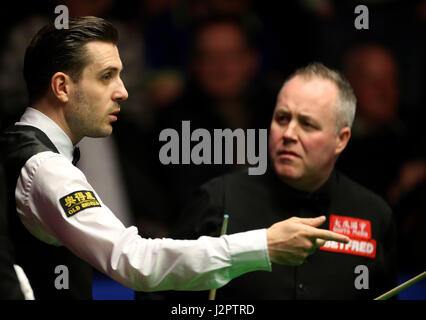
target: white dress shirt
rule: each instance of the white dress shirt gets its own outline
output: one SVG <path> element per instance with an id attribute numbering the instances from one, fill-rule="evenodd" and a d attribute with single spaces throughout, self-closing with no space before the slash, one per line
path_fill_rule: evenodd
<path id="1" fill-rule="evenodd" d="M 44 132 L 58 149 L 59 154 L 50 151 L 38 153 L 30 158 L 22 169 L 17 184 L 15 195 L 18 212 L 21 220 L 28 230 L 40 240 L 53 245 L 64 246 L 99 270 L 105 273 L 118 282 L 134 290 L 143 291 L 174 290 L 204 290 L 221 287 L 234 278 L 247 272 L 258 270 L 271 270 L 266 241 L 266 228 L 214 238 L 205 236 L 195 240 L 147 239 L 139 236 L 137 228 L 133 226 L 126 228 L 102 201 L 80 170 L 71 163 L 73 150 L 72 142 L 56 123 L 36 109 L 27 108 L 17 125 L 28 125 L 36 127 Z M 66 214 L 63 200 L 66 196 L 79 191 L 88 192 L 95 196 L 101 206 L 90 206 L 71 215 Z"/>

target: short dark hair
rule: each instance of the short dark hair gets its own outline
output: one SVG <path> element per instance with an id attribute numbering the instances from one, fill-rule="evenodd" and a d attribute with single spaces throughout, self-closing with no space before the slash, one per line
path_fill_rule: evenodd
<path id="1" fill-rule="evenodd" d="M 69 29 L 57 29 L 53 23 L 49 24 L 44 27 L 35 35 L 26 51 L 24 61 L 24 77 L 26 82 L 30 103 L 35 103 L 46 93 L 52 76 L 57 72 L 63 72 L 69 75 L 74 82 L 78 82 L 85 67 L 89 62 L 84 45 L 92 41 L 102 41 L 118 45 L 118 33 L 115 27 L 109 22 L 101 18 L 90 16 L 86 17 L 69 18 Z"/>

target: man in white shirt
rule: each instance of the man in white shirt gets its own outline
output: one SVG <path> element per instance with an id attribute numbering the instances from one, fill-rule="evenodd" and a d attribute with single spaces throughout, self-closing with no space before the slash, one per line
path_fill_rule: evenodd
<path id="1" fill-rule="evenodd" d="M 120 110 L 119 102 L 127 99 L 128 94 L 120 77 L 122 66 L 117 48 L 118 36 L 114 27 L 105 20 L 94 17 L 70 18 L 69 29 L 56 30 L 53 24 L 45 27 L 34 37 L 25 55 L 24 72 L 31 103 L 18 123 L 6 130 L 2 138 L 9 192 L 14 195 L 8 200 L 16 210 L 10 213 L 13 219 L 12 228 L 17 248 L 16 261 L 25 271 L 33 288 L 36 299 L 91 299 L 90 265 L 129 288 L 143 291 L 174 290 L 205 290 L 220 287 L 239 275 L 256 270 L 271 271 L 271 263 L 299 265 L 328 239 L 347 243 L 349 238 L 317 227 L 325 221 L 325 216 L 312 219 L 291 218 L 268 228 L 214 238 L 202 237 L 196 240 L 146 239 L 140 237 L 135 227 L 126 228 L 105 205 L 79 169 L 73 165 L 74 146 L 84 137 L 104 137 L 109 135 Z M 58 265 L 65 266 L 69 273 L 69 283 L 58 285 L 56 270 Z"/>

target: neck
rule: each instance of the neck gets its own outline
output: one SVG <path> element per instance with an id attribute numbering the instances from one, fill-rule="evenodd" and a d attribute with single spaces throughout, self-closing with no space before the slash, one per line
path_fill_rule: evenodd
<path id="1" fill-rule="evenodd" d="M 291 187 L 297 190 L 304 192 L 312 193 L 318 190 L 319 189 L 326 183 L 330 176 L 333 170 L 333 166 L 327 173 L 327 174 L 320 176 L 322 177 L 317 177 L 309 179 L 290 179 L 283 177 L 280 178 L 282 181 Z"/>
<path id="2" fill-rule="evenodd" d="M 56 105 L 50 101 L 47 97 L 46 97 L 35 103 L 31 106 L 44 114 L 57 124 L 65 133 L 70 139 L 75 146 L 82 138 L 76 137 L 73 135 L 71 129 L 67 123 L 65 115 L 63 111 L 63 106 L 59 105 Z"/>

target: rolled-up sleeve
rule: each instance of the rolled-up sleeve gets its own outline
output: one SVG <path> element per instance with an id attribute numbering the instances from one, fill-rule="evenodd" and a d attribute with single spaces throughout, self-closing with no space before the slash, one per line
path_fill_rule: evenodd
<path id="1" fill-rule="evenodd" d="M 120 283 L 134 290 L 143 291 L 176 290 L 203 290 L 221 287 L 237 276 L 255 270 L 271 270 L 266 241 L 266 229 L 260 229 L 216 238 L 204 236 L 196 240 L 149 239 L 139 237 L 137 227 L 126 228 L 103 202 L 90 185 L 82 172 L 61 155 L 51 152 L 44 152 L 31 157 L 22 169 L 16 188 L 17 209 L 22 222 L 31 233 L 42 241 L 55 245 L 64 245 L 75 254 Z M 92 196 L 96 200 L 85 202 L 71 213 L 67 209 L 63 204 L 70 200 L 75 200 L 72 195 L 78 193 L 83 196 Z M 109 183 L 106 175 L 104 183 Z"/>

